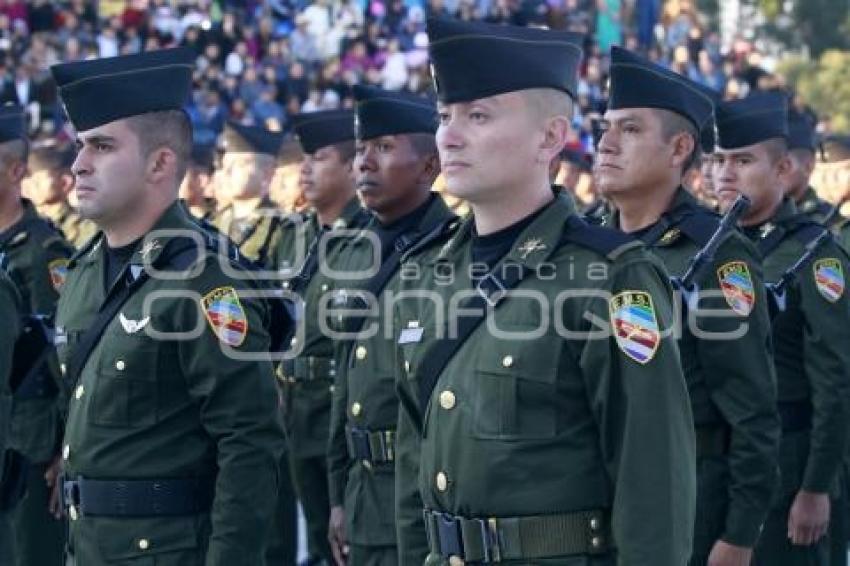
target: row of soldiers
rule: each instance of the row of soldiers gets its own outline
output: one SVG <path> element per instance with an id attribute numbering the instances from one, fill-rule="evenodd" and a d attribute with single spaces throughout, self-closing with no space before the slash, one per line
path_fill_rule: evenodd
<path id="1" fill-rule="evenodd" d="M 847 253 L 805 199 L 812 131 L 790 129 L 786 98 L 773 94 L 724 103 L 701 87 L 626 50 L 613 48 L 609 105 L 601 123 L 593 178 L 610 212 L 585 220 L 567 190 L 551 185 L 552 171 L 569 136 L 582 54 L 580 38 L 571 33 L 435 19 L 427 24 L 438 105 L 411 95 L 355 86 L 356 108 L 297 116 L 293 121 L 302 153 L 298 184 L 310 211 L 285 216 L 267 198 L 285 139 L 261 128 L 228 124 L 219 172 L 192 151 L 190 126 L 181 108 L 191 88 L 192 55 L 181 49 L 58 65 L 51 69 L 78 139 L 73 163 L 29 153 L 19 108 L 0 113 L 0 253 L 0 302 L 9 322 L 0 331 L 1 431 L 6 432 L 0 505 L 0 564 L 281 564 L 295 561 L 295 498 L 304 506 L 311 561 L 353 565 L 494 563 L 614 565 L 813 565 L 846 563 L 844 470 L 850 414 L 850 307 L 845 287 Z M 21 189 L 54 212 L 72 181 L 80 219 L 67 226 L 98 230 L 74 251 L 57 228 L 39 217 Z M 723 218 L 700 204 L 683 186 L 683 178 L 705 158 Z M 44 317 L 56 311 L 52 348 L 27 348 Z M 432 188 L 441 173 L 447 193 L 468 203 L 472 213 L 460 219 Z M 207 182 L 223 202 L 214 214 L 200 207 Z"/>

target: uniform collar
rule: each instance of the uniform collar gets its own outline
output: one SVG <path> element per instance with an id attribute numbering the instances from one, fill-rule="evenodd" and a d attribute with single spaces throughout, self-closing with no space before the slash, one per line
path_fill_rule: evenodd
<path id="1" fill-rule="evenodd" d="M 575 204 L 571 196 L 566 191 L 554 187 L 554 197 L 525 229 L 520 234 L 503 260 L 507 260 L 524 265 L 533 271 L 541 264 L 547 261 L 551 255 L 558 247 L 562 238 L 567 217 L 576 214 Z M 446 261 L 457 253 L 460 247 L 466 244 L 471 239 L 474 222 L 474 215 L 470 214 L 456 234 L 447 243 L 439 253 L 436 261 Z"/>
<path id="2" fill-rule="evenodd" d="M 336 230 L 354 228 L 357 226 L 355 219 L 358 215 L 363 214 L 364 210 L 358 198 L 355 196 L 350 200 L 343 209 L 340 215 L 331 225 L 331 229 Z"/>
<path id="3" fill-rule="evenodd" d="M 650 231 L 663 222 L 669 223 L 671 217 L 684 210 L 690 210 L 701 207 L 694 196 L 680 185 L 675 191 L 672 199 L 667 209 L 657 221 L 636 232 L 639 234 L 645 234 Z M 661 236 L 657 244 L 663 246 L 671 244 L 677 240 L 679 235 L 678 229 L 671 225 Z M 603 224 L 621 231 L 620 225 L 619 211 L 615 209 L 610 216 L 608 221 Z"/>

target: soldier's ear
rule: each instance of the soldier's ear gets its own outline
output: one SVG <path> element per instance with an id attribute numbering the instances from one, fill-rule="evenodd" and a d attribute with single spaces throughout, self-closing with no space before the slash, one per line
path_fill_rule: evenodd
<path id="1" fill-rule="evenodd" d="M 539 147 L 538 162 L 545 163 L 548 167 L 556 156 L 563 150 L 567 143 L 571 129 L 571 124 L 568 116 L 556 115 L 547 119 L 543 132 L 543 138 Z"/>
<path id="2" fill-rule="evenodd" d="M 676 169 L 680 169 L 693 153 L 695 147 L 696 141 L 693 136 L 683 131 L 674 135 L 672 140 L 673 148 L 673 152 L 671 157 L 672 161 L 671 165 Z"/>
<path id="3" fill-rule="evenodd" d="M 149 159 L 148 172 L 153 182 L 160 182 L 170 175 L 176 177 L 177 156 L 172 149 L 166 147 L 162 147 L 153 151 Z"/>
<path id="4" fill-rule="evenodd" d="M 420 179 L 421 184 L 427 184 L 429 187 L 433 185 L 440 172 L 440 162 L 438 153 L 434 152 L 428 157 L 423 160 L 424 163 Z"/>

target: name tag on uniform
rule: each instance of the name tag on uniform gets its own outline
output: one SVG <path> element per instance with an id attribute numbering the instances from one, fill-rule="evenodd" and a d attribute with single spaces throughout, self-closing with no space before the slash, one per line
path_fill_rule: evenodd
<path id="1" fill-rule="evenodd" d="M 424 328 L 408 328 L 401 331 L 398 342 L 400 345 L 412 343 L 417 343 L 421 341 L 424 332 Z"/>
<path id="2" fill-rule="evenodd" d="M 56 326 L 54 333 L 54 346 L 58 346 L 63 345 L 67 343 L 67 334 L 64 327 Z"/>

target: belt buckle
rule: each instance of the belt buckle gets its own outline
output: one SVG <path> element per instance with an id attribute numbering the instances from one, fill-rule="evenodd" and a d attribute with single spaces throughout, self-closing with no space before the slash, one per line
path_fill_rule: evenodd
<path id="1" fill-rule="evenodd" d="M 457 518 L 447 513 L 436 513 L 436 520 L 439 542 L 440 554 L 449 560 L 453 556 L 463 559 L 464 555 L 460 522 Z"/>
<path id="2" fill-rule="evenodd" d="M 479 526 L 484 556 L 485 563 L 497 563 L 502 561 L 500 540 L 498 528 L 498 520 L 492 517 L 487 519 L 475 519 Z"/>
<path id="3" fill-rule="evenodd" d="M 61 501 L 63 508 L 67 509 L 70 518 L 75 521 L 82 514 L 81 499 L 81 493 L 78 481 L 66 480 L 63 476 L 61 479 Z"/>
<path id="4" fill-rule="evenodd" d="M 475 290 L 491 307 L 495 307 L 505 294 L 507 291 L 503 284 L 495 277 L 490 273 L 481 278 L 476 285 Z M 485 282 L 492 284 L 496 289 L 492 294 L 487 292 L 483 286 Z"/>

